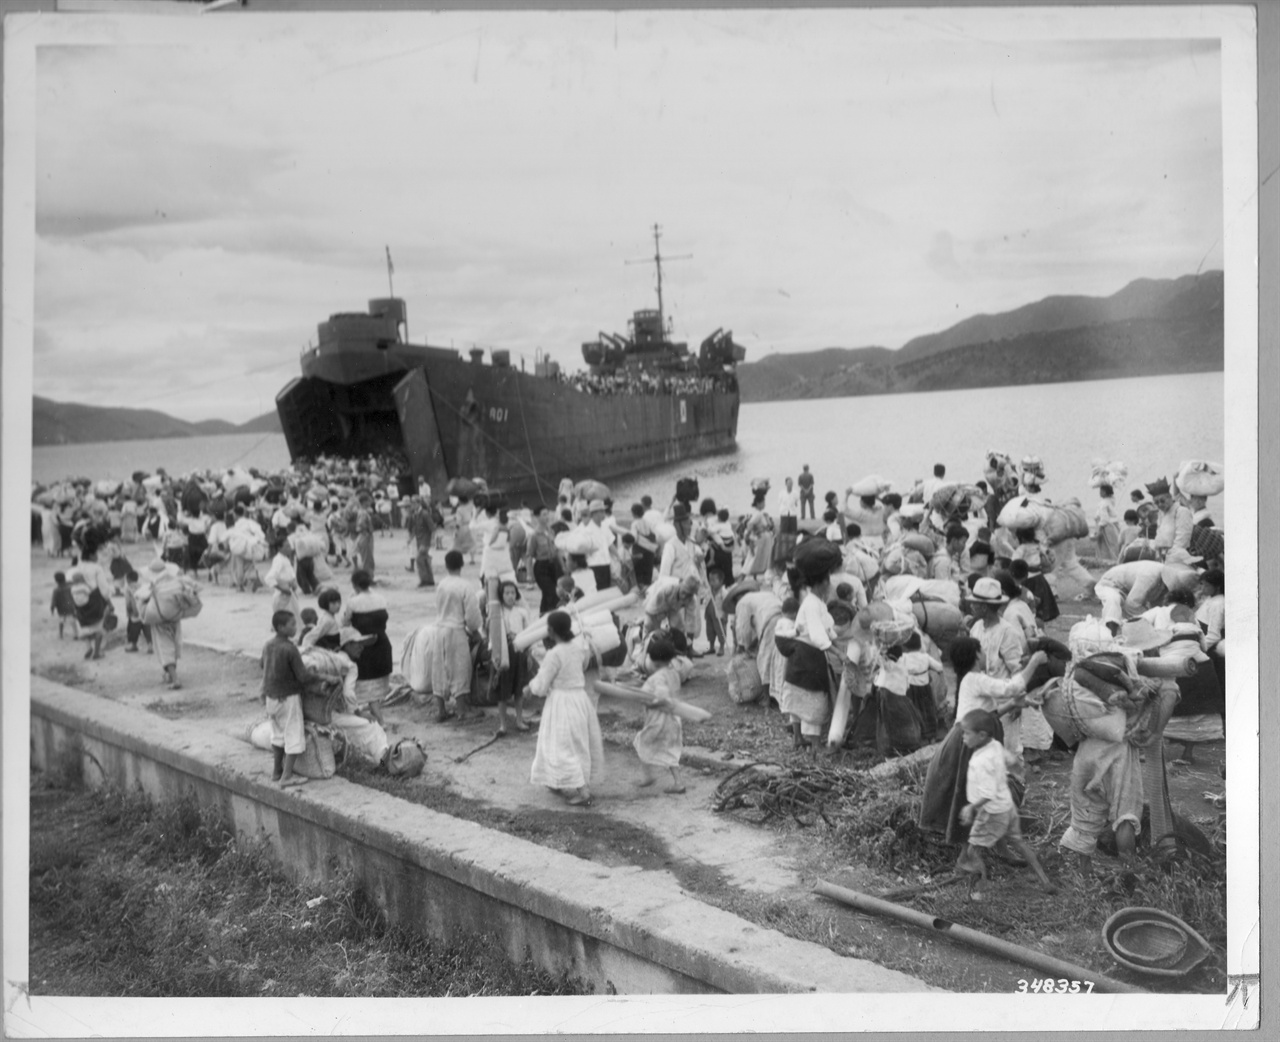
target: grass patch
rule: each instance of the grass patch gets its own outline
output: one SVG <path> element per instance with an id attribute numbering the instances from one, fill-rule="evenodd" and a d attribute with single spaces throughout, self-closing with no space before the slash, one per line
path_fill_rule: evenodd
<path id="1" fill-rule="evenodd" d="M 1213 848 L 1207 855 L 1187 848 L 1177 861 L 1162 862 L 1145 846 L 1129 867 L 1102 855 L 1095 860 L 1095 875 L 1083 878 L 1056 844 L 1070 818 L 1067 788 L 1041 782 L 1028 788 L 1025 835 L 1062 892 L 1051 896 L 1040 891 L 1029 871 L 987 858 L 991 882 L 981 903 L 970 902 L 964 885 L 922 889 L 898 903 L 1157 991 L 1215 993 L 1226 987 L 1226 857 L 1220 824 L 1207 832 Z M 833 766 L 791 764 L 768 771 L 745 771 L 725 779 L 717 793 L 725 811 L 786 832 L 801 828 L 810 836 L 811 867 L 831 877 L 854 865 L 868 893 L 919 884 L 951 873 L 958 851 L 917 826 L 927 764 L 904 765 L 890 778 L 877 779 Z M 1176 915 L 1198 931 L 1215 949 L 1208 960 L 1187 977 L 1172 980 L 1146 977 L 1115 966 L 1101 939 L 1102 925 L 1112 913 L 1127 906 L 1155 907 Z M 864 953 L 834 921 L 798 908 L 770 911 L 769 902 L 741 894 L 711 902 L 797 938 L 825 945 L 840 954 Z M 877 940 L 897 933 L 896 943 L 876 945 L 867 956 L 882 965 L 920 975 L 929 982 L 966 991 L 966 969 L 944 958 L 921 961 L 929 947 L 903 943 L 902 929 L 886 925 Z"/>
<path id="2" fill-rule="evenodd" d="M 290 883 L 273 863 L 264 844 L 243 842 L 218 815 L 186 799 L 154 806 L 141 796 L 101 790 L 70 792 L 60 805 L 33 812 L 30 861 L 31 979 L 33 993 L 132 996 L 406 996 L 580 994 L 590 990 L 579 981 L 555 977 L 526 962 L 513 967 L 492 937 L 471 936 L 449 945 L 419 937 L 390 922 L 348 877 L 322 885 Z"/>

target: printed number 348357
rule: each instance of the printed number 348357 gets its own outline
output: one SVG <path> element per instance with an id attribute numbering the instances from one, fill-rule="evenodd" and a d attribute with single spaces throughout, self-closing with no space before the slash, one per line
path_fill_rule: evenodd
<path id="1" fill-rule="evenodd" d="M 1041 979 L 1036 978 L 1031 980 L 1019 979 L 1016 991 L 1020 993 L 1062 994 L 1069 993 L 1080 993 L 1083 989 L 1086 994 L 1093 992 L 1094 982 L 1090 981 L 1069 980 L 1065 978 L 1055 979 L 1051 978 Z"/>

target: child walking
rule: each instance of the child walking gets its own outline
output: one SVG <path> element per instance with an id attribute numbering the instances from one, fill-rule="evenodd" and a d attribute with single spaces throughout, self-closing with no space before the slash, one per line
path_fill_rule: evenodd
<path id="1" fill-rule="evenodd" d="M 282 788 L 304 784 L 308 778 L 294 774 L 295 761 L 305 750 L 305 735 L 302 708 L 302 694 L 304 685 L 319 678 L 304 665 L 298 648 L 293 641 L 297 628 L 297 617 L 289 610 L 276 610 L 272 616 L 273 637 L 264 646 L 262 654 L 263 680 L 261 697 L 271 720 L 271 739 L 274 757 L 272 779 L 280 784 Z"/>
<path id="2" fill-rule="evenodd" d="M 73 639 L 79 636 L 75 604 L 71 589 L 66 580 L 65 572 L 59 571 L 54 574 L 55 586 L 51 597 L 50 614 L 57 614 L 59 639 L 63 639 L 67 621 L 70 619 Z"/>
<path id="3" fill-rule="evenodd" d="M 721 657 L 725 652 L 727 637 L 723 614 L 724 592 L 724 575 L 721 569 L 714 567 L 707 569 L 707 577 L 710 593 L 704 609 L 704 618 L 709 652 Z"/>
<path id="4" fill-rule="evenodd" d="M 943 674 L 943 667 L 941 661 L 924 650 L 921 635 L 918 630 L 911 634 L 903 646 L 902 663 L 906 671 L 908 684 L 907 695 L 919 715 L 921 724 L 920 736 L 922 743 L 927 744 L 933 741 L 941 728 L 937 703 L 931 679 L 931 673 Z"/>
<path id="5" fill-rule="evenodd" d="M 1001 743 L 993 740 L 998 728 L 995 714 L 976 708 L 966 713 L 961 720 L 964 746 L 971 752 L 966 778 L 966 803 L 960 811 L 960 822 L 970 828 L 968 839 L 957 863 L 957 870 L 970 875 L 970 896 L 974 901 L 982 898 L 981 885 L 986 879 L 986 865 L 981 850 L 991 848 L 1003 840 L 1029 863 L 1047 894 L 1057 892 L 1038 860 L 1037 856 L 1021 834 L 1019 812 L 1008 787 L 1006 751 Z"/>
<path id="6" fill-rule="evenodd" d="M 137 597 L 139 578 L 138 573 L 132 569 L 125 575 L 126 639 L 125 652 L 138 653 L 138 642 L 140 637 L 146 640 L 148 654 L 154 654 L 153 640 L 150 627 L 142 621 L 142 613 Z"/>
<path id="7" fill-rule="evenodd" d="M 648 645 L 645 671 L 650 674 L 641 689 L 653 698 L 645 706 L 643 726 L 633 742 L 645 775 L 637 784 L 642 788 L 653 785 L 662 769 L 670 770 L 672 781 L 665 791 L 671 794 L 683 794 L 686 790 L 678 772 L 683 746 L 682 720 L 671 711 L 673 701 L 681 690 L 681 676 L 673 664 L 677 654 L 675 646 L 666 636 L 655 636 Z"/>

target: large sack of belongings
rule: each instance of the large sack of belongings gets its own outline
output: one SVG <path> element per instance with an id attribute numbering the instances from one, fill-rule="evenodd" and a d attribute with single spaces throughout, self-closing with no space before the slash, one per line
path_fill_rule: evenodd
<path id="1" fill-rule="evenodd" d="M 735 704 L 747 704 L 757 702 L 764 693 L 765 688 L 754 656 L 743 652 L 735 652 L 726 667 L 729 697 Z"/>
<path id="2" fill-rule="evenodd" d="M 143 622 L 148 625 L 165 624 L 196 617 L 201 613 L 202 605 L 198 585 L 186 577 L 167 573 L 157 577 L 151 584 L 152 591 L 143 613 Z"/>
<path id="3" fill-rule="evenodd" d="M 1087 537 L 1089 533 L 1088 519 L 1078 499 L 1067 499 L 1063 504 L 1052 507 L 1044 518 L 1042 527 L 1047 541 L 1051 546 L 1068 540 Z"/>

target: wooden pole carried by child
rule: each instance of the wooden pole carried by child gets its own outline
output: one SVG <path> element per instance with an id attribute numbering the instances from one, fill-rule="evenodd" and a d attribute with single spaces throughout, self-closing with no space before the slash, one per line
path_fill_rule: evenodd
<path id="1" fill-rule="evenodd" d="M 646 787 L 655 783 L 659 770 L 670 770 L 672 782 L 665 791 L 672 794 L 680 794 L 686 791 L 678 771 L 683 747 L 682 718 L 707 719 L 711 714 L 676 699 L 680 690 L 681 676 L 673 664 L 677 654 L 675 644 L 664 635 L 655 635 L 648 643 L 643 670 L 649 675 L 641 689 L 597 680 L 595 684 L 597 692 L 634 701 L 642 701 L 644 705 L 644 724 L 633 742 L 645 774 L 637 786 Z"/>

